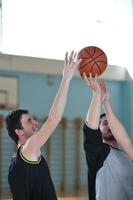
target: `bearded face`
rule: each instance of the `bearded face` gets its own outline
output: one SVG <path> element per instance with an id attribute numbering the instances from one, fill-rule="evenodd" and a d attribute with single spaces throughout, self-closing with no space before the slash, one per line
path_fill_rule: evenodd
<path id="1" fill-rule="evenodd" d="M 112 133 L 108 124 L 108 122 L 106 118 L 106 116 L 103 116 L 100 120 L 100 129 L 102 136 L 105 141 L 110 141 L 115 140 L 115 139 Z"/>

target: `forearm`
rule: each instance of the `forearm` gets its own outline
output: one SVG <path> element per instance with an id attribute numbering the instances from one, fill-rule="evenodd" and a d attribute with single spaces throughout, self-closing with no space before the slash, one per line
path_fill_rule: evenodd
<path id="1" fill-rule="evenodd" d="M 112 133 L 117 141 L 124 149 L 133 160 L 133 143 L 129 136 L 128 136 L 127 132 L 125 128 L 118 118 L 116 116 L 112 110 L 112 109 L 108 101 L 103 104 L 106 115 L 110 128 L 112 132 Z"/>
<path id="2" fill-rule="evenodd" d="M 71 81 L 65 78 L 62 78 L 61 84 L 59 88 L 55 98 L 51 109 L 49 113 L 49 117 L 53 120 L 58 123 L 61 120 L 65 107 L 68 94 L 68 93 L 70 82 Z"/>
<path id="3" fill-rule="evenodd" d="M 91 128 L 96 129 L 99 127 L 99 120 L 100 116 L 101 104 L 101 94 L 99 93 L 93 93 L 92 99 L 91 102 L 87 115 L 86 120 L 88 124 Z"/>

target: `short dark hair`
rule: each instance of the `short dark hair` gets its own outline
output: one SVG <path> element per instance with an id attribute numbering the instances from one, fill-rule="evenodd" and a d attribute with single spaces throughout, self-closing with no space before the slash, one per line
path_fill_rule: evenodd
<path id="1" fill-rule="evenodd" d="M 100 116 L 100 119 L 105 116 L 107 115 L 104 113 L 103 112 Z"/>
<path id="2" fill-rule="evenodd" d="M 18 143 L 18 141 L 19 139 L 16 133 L 15 132 L 16 129 L 23 129 L 21 122 L 21 118 L 23 114 L 28 114 L 29 112 L 28 110 L 20 109 L 16 110 L 14 110 L 7 115 L 5 120 L 6 122 L 6 127 L 8 131 L 8 135 L 14 140 L 17 145 Z"/>

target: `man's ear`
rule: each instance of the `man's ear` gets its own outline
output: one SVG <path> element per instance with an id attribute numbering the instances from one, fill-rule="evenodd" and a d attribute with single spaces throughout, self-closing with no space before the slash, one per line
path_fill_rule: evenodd
<path id="1" fill-rule="evenodd" d="M 15 132 L 17 136 L 22 136 L 23 135 L 23 131 L 20 129 L 15 129 Z"/>

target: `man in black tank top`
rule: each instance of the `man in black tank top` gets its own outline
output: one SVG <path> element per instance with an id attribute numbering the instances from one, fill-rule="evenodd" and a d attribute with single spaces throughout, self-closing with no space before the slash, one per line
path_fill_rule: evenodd
<path id="1" fill-rule="evenodd" d="M 14 200 L 55 200 L 57 199 L 54 187 L 49 171 L 47 164 L 44 158 L 41 154 L 40 149 L 42 145 L 44 145 L 50 136 L 54 131 L 58 125 L 62 117 L 64 110 L 67 98 L 70 82 L 73 76 L 75 70 L 78 66 L 80 60 L 76 59 L 77 58 L 76 53 L 72 51 L 69 57 L 67 52 L 64 61 L 64 66 L 63 75 L 60 87 L 58 91 L 47 119 L 41 128 L 38 131 L 38 123 L 31 115 L 27 110 L 23 110 L 21 109 L 12 111 L 6 118 L 6 125 L 8 132 L 9 136 L 14 140 L 18 147 L 17 154 L 13 156 L 10 163 L 9 170 L 8 178 L 12 195 Z"/>
<path id="2" fill-rule="evenodd" d="M 38 160 L 39 161 L 32 161 L 28 160 L 23 156 L 22 151 L 22 146 L 20 146 L 18 150 L 17 155 L 13 156 L 13 157 L 10 164 L 8 177 L 11 190 L 13 197 L 14 200 L 37 200 L 35 199 L 42 200 L 48 199 L 51 200 L 55 200 L 57 199 L 54 187 L 49 171 L 47 164 L 42 154 Z"/>

